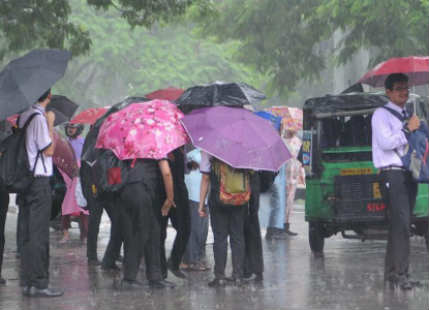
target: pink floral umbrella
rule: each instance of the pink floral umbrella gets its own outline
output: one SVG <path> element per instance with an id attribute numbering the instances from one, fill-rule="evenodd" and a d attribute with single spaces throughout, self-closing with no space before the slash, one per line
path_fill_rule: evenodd
<path id="1" fill-rule="evenodd" d="M 141 158 L 160 159 L 166 157 L 168 153 L 181 146 L 188 143 L 189 139 L 184 129 L 179 121 L 184 115 L 174 104 L 166 100 L 156 100 L 134 103 L 119 111 L 108 116 L 101 126 L 96 143 L 96 148 L 110 149 L 121 160 Z"/>

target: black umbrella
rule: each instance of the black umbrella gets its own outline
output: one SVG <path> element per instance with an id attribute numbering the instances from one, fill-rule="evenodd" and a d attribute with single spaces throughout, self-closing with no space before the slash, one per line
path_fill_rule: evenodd
<path id="1" fill-rule="evenodd" d="M 71 55 L 68 51 L 52 49 L 36 49 L 19 58 L 12 61 L 0 72 L 0 119 L 4 119 L 14 114 L 21 112 L 37 101 L 42 94 L 54 85 L 64 74 Z"/>
<path id="2" fill-rule="evenodd" d="M 195 86 L 187 89 L 176 101 L 176 103 L 182 111 L 186 113 L 195 108 L 207 107 L 220 105 L 242 107 L 249 104 L 255 104 L 266 98 L 264 94 L 247 84 L 243 83 L 229 83 L 217 82 L 215 83 L 203 86 Z"/>
<path id="3" fill-rule="evenodd" d="M 53 95 L 49 104 L 46 109 L 48 111 L 53 111 L 55 114 L 55 120 L 54 125 L 56 126 L 67 122 L 71 120 L 71 119 L 78 107 L 78 105 L 65 96 L 59 95 Z"/>

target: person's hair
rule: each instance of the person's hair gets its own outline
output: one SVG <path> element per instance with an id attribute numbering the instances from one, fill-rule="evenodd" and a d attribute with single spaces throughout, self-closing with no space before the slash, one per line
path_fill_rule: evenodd
<path id="1" fill-rule="evenodd" d="M 38 102 L 43 102 L 48 97 L 51 92 L 51 89 L 49 89 L 41 95 L 38 100 Z"/>
<path id="2" fill-rule="evenodd" d="M 408 82 L 408 77 L 406 74 L 400 73 L 392 73 L 394 74 L 390 74 L 386 79 L 384 85 L 385 83 L 385 89 L 393 90 L 394 84 L 397 83 Z"/>

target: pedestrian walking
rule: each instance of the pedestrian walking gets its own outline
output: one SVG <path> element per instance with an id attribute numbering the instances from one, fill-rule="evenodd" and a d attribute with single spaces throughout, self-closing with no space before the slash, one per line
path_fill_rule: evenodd
<path id="1" fill-rule="evenodd" d="M 155 288 L 162 288 L 175 286 L 171 283 L 164 280 L 161 270 L 160 246 L 161 236 L 160 226 L 155 212 L 160 210 L 165 215 L 174 205 L 174 194 L 172 174 L 167 160 L 137 159 L 134 164 L 130 164 L 127 181 L 123 188 L 119 191 L 116 202 L 116 206 L 119 211 L 119 222 L 121 233 L 124 239 L 123 278 L 120 285 L 122 289 L 142 288 L 142 283 L 137 280 L 137 276 L 141 260 L 144 257 L 146 268 L 146 276 L 149 281 L 149 285 Z M 157 192 L 161 191 L 160 184 L 162 184 L 166 193 L 166 197 L 162 204 L 161 208 L 158 207 L 159 201 Z"/>
<path id="2" fill-rule="evenodd" d="M 181 147 L 168 154 L 168 159 L 171 169 L 174 187 L 175 207 L 170 209 L 167 213 L 163 214 L 161 209 L 158 213 L 161 229 L 161 266 L 164 279 L 167 277 L 167 269 L 171 271 L 176 277 L 182 278 L 186 278 L 186 276 L 179 268 L 181 262 L 187 246 L 191 228 L 191 220 L 190 216 L 188 192 L 185 182 L 185 156 L 183 148 Z M 167 262 L 165 247 L 165 242 L 167 235 L 167 227 L 169 219 L 171 222 L 173 227 L 176 231 L 176 235 L 175 238 L 169 259 Z M 160 191 L 161 201 L 165 201 L 165 192 Z"/>
<path id="3" fill-rule="evenodd" d="M 22 213 L 22 224 L 24 233 L 21 254 L 21 263 L 20 278 L 23 289 L 23 294 L 27 296 L 35 296 L 54 297 L 63 295 L 63 291 L 49 287 L 49 221 L 51 213 L 51 189 L 49 181 L 49 177 L 53 174 L 53 166 L 52 157 L 55 148 L 55 144 L 53 138 L 53 126 L 56 115 L 52 112 L 45 112 L 45 108 L 49 104 L 51 97 L 51 93 L 49 88 L 30 108 L 23 112 L 19 120 L 19 127 L 23 127 L 27 119 L 34 113 L 38 113 L 28 125 L 26 133 L 26 149 L 30 168 L 34 166 L 34 178 L 30 186 L 22 196 L 23 204 L 20 211 Z"/>
<path id="4" fill-rule="evenodd" d="M 409 120 L 404 123 L 385 108 L 394 110 L 402 115 L 407 116 L 405 105 L 409 96 L 408 78 L 405 74 L 398 73 L 387 76 L 385 83 L 385 89 L 389 102 L 383 107 L 376 109 L 371 119 L 372 131 L 372 153 L 374 166 L 380 170 L 379 174 L 382 195 L 387 207 L 389 227 L 388 239 L 385 260 L 385 281 L 404 290 L 412 289 L 416 283 L 409 279 L 410 227 L 410 220 L 416 199 L 417 189 L 417 184 L 413 179 L 411 173 L 405 169 L 399 156 L 404 152 L 407 145 L 407 134 L 419 128 L 420 122 L 417 116 L 404 117 Z"/>
<path id="5" fill-rule="evenodd" d="M 4 250 L 5 242 L 5 226 L 9 201 L 9 194 L 3 186 L 0 186 L 0 285 L 2 285 L 6 284 L 6 280 L 2 277 L 2 267 Z"/>
<path id="6" fill-rule="evenodd" d="M 204 271 L 208 269 L 206 261 L 206 252 L 205 250 L 208 233 L 208 217 L 200 217 L 198 212 L 200 196 L 200 187 L 202 175 L 199 170 L 200 166 L 201 156 L 200 150 L 195 149 L 187 154 L 187 162 L 188 172 L 185 176 L 185 180 L 189 196 L 189 205 L 191 221 L 191 225 L 190 234 L 185 253 L 182 260 L 181 269 L 196 271 Z"/>
<path id="7" fill-rule="evenodd" d="M 201 157 L 200 170 L 203 175 L 201 180 L 199 210 L 200 216 L 208 216 L 204 202 L 209 192 L 208 205 L 210 212 L 210 220 L 214 238 L 213 248 L 215 265 L 214 270 L 215 278 L 207 284 L 211 287 L 216 287 L 225 285 L 227 280 L 238 284 L 242 283 L 243 277 L 243 267 L 245 251 L 244 230 L 244 223 L 246 215 L 248 211 L 248 201 L 241 205 L 226 205 L 222 204 L 219 198 L 221 187 L 225 186 L 221 182 L 221 176 L 220 165 L 225 164 L 216 159 L 212 158 L 207 152 L 201 151 Z M 227 260 L 228 239 L 229 237 L 232 255 L 232 277 L 225 277 L 225 271 Z M 250 193 L 246 194 L 247 198 L 250 199 Z"/>
<path id="8" fill-rule="evenodd" d="M 67 187 L 67 191 L 62 206 L 62 223 L 63 237 L 60 241 L 60 243 L 66 243 L 69 239 L 69 230 L 71 226 L 71 220 L 72 216 L 78 216 L 80 232 L 80 239 L 83 244 L 86 240 L 88 231 L 88 211 L 82 209 L 77 203 L 75 193 L 75 189 L 78 181 L 76 176 L 69 176 L 59 169 Z M 80 136 L 84 128 L 82 124 L 75 124 L 67 123 L 65 127 L 65 132 L 68 138 L 68 140 L 73 150 L 78 167 L 81 165 L 80 160 L 84 142 L 84 138 Z"/>

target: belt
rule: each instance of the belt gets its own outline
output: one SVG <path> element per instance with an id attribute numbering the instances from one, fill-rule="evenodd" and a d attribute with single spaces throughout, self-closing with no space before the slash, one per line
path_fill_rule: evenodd
<path id="1" fill-rule="evenodd" d="M 49 178 L 49 176 L 39 175 L 35 175 L 34 178 L 39 178 L 37 179 L 42 178 Z"/>
<path id="2" fill-rule="evenodd" d="M 380 171 L 389 171 L 396 170 L 403 171 L 407 171 L 404 167 L 391 165 L 390 166 L 386 166 L 386 167 L 379 168 Z"/>

